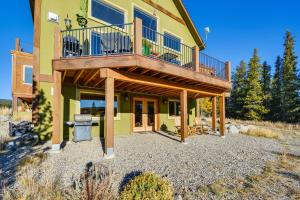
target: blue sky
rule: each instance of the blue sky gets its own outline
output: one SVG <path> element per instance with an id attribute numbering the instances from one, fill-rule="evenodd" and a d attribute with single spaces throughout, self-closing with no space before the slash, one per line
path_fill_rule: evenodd
<path id="1" fill-rule="evenodd" d="M 209 26 L 211 31 L 206 42 L 207 47 L 205 51 L 208 54 L 222 60 L 231 60 L 234 67 L 243 59 L 248 62 L 254 48 L 258 48 L 260 57 L 262 61 L 266 61 L 273 66 L 277 55 L 282 55 L 283 51 L 283 39 L 285 31 L 289 29 L 296 38 L 296 54 L 300 55 L 300 0 L 286 0 L 282 1 L 266 0 L 205 0 L 183 0 L 184 3 L 201 35 L 205 40 L 203 28 Z M 33 30 L 32 20 L 30 12 L 28 0 L 11 0 L 9 1 L 3 1 L 0 15 L 2 23 L 1 27 L 0 48 L 0 98 L 11 98 L 11 61 L 10 50 L 14 48 L 16 37 L 20 37 L 24 41 L 32 44 Z M 9 15 L 9 20 L 5 18 Z"/>

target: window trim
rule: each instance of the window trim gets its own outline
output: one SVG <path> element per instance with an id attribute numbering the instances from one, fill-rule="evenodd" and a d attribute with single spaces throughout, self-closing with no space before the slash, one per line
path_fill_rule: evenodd
<path id="1" fill-rule="evenodd" d="M 26 83 L 25 80 L 25 69 L 27 68 L 31 68 L 32 70 L 32 74 L 33 76 L 33 66 L 29 65 L 23 65 L 23 84 L 27 85 L 31 85 L 32 87 L 33 83 Z M 33 77 L 32 76 L 32 81 L 33 81 Z"/>
<path id="2" fill-rule="evenodd" d="M 179 39 L 180 41 L 180 51 L 174 50 L 176 49 L 173 49 L 164 45 L 164 41 L 163 42 L 163 47 L 169 50 L 174 51 L 179 54 L 181 54 L 182 50 L 181 44 L 183 44 L 183 39 L 177 35 L 165 29 L 163 29 L 163 35 L 164 37 L 166 32 L 168 34 Z M 164 38 L 162 39 L 164 40 Z"/>
<path id="3" fill-rule="evenodd" d="M 118 10 L 124 13 L 124 24 L 128 23 L 127 22 L 128 16 L 128 11 L 125 9 L 117 5 L 116 4 L 106 0 L 101 0 L 103 3 L 108 5 L 109 6 L 113 7 L 113 8 Z M 108 26 L 113 25 L 107 22 L 92 16 L 92 0 L 89 1 L 88 10 L 88 18 L 103 25 L 107 25 Z M 115 26 L 113 26 L 122 30 L 126 29 L 125 28 L 125 25 L 123 28 Z"/>
<path id="4" fill-rule="evenodd" d="M 80 89 L 79 92 L 79 115 L 81 111 L 81 102 L 80 104 L 81 98 L 81 94 L 88 94 L 101 95 L 105 96 L 105 92 L 103 91 L 94 91 L 90 90 Z M 117 108 L 117 115 L 113 117 L 115 121 L 121 120 L 120 113 L 120 93 L 115 93 L 114 97 L 115 95 L 117 98 L 118 105 Z M 99 120 L 104 118 L 105 117 L 95 116 L 91 118 L 94 120 Z"/>
<path id="5" fill-rule="evenodd" d="M 175 116 L 170 116 L 169 107 L 169 102 L 175 102 L 179 103 L 181 102 L 177 99 L 169 99 L 168 102 L 168 119 L 174 119 L 178 117 L 180 117 L 180 114 L 179 116 L 173 115 Z M 176 112 L 176 105 L 174 108 L 175 114 Z"/>

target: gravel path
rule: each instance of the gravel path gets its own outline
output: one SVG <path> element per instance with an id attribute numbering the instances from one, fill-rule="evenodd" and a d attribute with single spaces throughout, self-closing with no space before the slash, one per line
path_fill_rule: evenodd
<path id="1" fill-rule="evenodd" d="M 259 173 L 266 162 L 275 160 L 277 157 L 277 153 L 282 151 L 282 148 L 278 141 L 270 139 L 258 138 L 241 135 L 228 135 L 223 139 L 218 136 L 212 135 L 204 135 L 189 137 L 186 144 L 182 144 L 175 139 L 165 134 L 159 134 L 147 133 L 145 134 L 135 134 L 124 137 L 115 137 L 115 143 L 116 157 L 113 159 L 105 160 L 102 156 L 103 152 L 101 147 L 101 143 L 97 140 L 89 142 L 74 143 L 70 142 L 65 147 L 60 154 L 50 154 L 49 158 L 42 164 L 42 169 L 49 174 L 56 174 L 63 179 L 64 184 L 70 184 L 70 178 L 74 176 L 79 176 L 87 162 L 101 162 L 111 167 L 114 172 L 114 189 L 120 189 L 130 178 L 143 171 L 153 171 L 170 180 L 176 189 L 180 189 L 184 187 L 194 191 L 200 186 L 208 184 L 220 179 L 229 179 L 254 173 Z"/>

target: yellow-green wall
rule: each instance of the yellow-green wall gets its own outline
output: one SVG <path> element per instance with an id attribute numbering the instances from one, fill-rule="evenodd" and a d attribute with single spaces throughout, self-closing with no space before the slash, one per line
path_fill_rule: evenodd
<path id="1" fill-rule="evenodd" d="M 65 30 L 64 20 L 68 15 L 72 22 L 72 28 L 80 28 L 77 23 L 76 16 L 80 9 L 80 0 L 43 0 L 41 6 L 41 29 L 40 52 L 40 74 L 52 75 L 52 61 L 54 54 L 54 29 L 58 26 L 61 30 Z M 158 32 L 162 33 L 165 31 L 169 32 L 182 39 L 182 43 L 192 47 L 197 45 L 194 40 L 187 27 L 154 8 L 141 0 L 103 0 L 106 2 L 125 11 L 125 22 L 128 23 L 133 22 L 133 8 L 136 7 L 150 14 L 156 13 L 158 25 Z M 63 122 L 71 120 L 72 122 L 74 114 L 79 112 L 79 105 L 78 91 L 75 87 L 63 86 L 62 91 L 62 104 L 61 113 L 62 111 L 61 127 L 64 132 L 63 138 L 71 140 L 72 130 L 64 125 Z M 42 120 L 42 125 L 37 128 L 47 138 L 52 129 L 52 122 L 51 120 L 53 108 L 51 91 L 53 86 L 51 83 L 41 82 L 39 90 L 43 93 L 43 102 L 40 102 L 40 115 L 44 116 L 43 110 L 44 111 L 48 112 L 46 118 Z M 120 108 L 120 120 L 115 120 L 115 134 L 128 134 L 130 131 L 130 102 L 124 101 L 123 93 L 119 96 L 121 101 Z M 174 119 L 168 118 L 168 104 L 163 104 L 160 100 L 160 108 L 161 112 L 160 117 L 161 125 L 166 124 L 169 130 L 174 130 Z M 172 0 L 161 0 L 156 2 L 175 15 L 181 18 L 180 14 L 177 9 Z M 89 10 L 88 17 L 88 27 L 99 26 L 106 23 L 91 18 L 91 14 Z M 48 22 L 48 12 L 52 12 L 59 15 L 59 23 Z M 99 136 L 100 134 L 103 120 L 99 120 L 100 126 L 93 127 L 93 136 Z M 192 123 L 195 110 L 191 104 L 189 122 Z M 89 8 L 90 8 L 90 0 L 89 1 Z"/>

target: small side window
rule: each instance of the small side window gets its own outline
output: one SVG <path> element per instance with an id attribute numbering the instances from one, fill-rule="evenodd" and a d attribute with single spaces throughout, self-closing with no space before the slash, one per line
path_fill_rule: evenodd
<path id="1" fill-rule="evenodd" d="M 32 84 L 33 80 L 33 71 L 32 66 L 26 66 L 25 64 L 24 68 L 23 81 L 25 84 Z"/>

